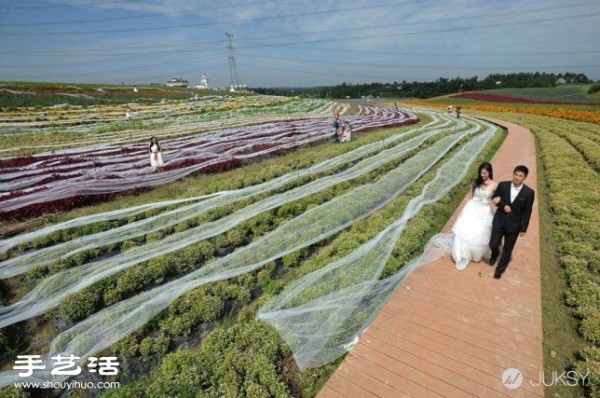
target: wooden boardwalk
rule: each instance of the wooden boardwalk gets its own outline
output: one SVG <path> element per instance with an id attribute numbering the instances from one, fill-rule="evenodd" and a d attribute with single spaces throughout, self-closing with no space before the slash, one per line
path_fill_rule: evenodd
<path id="1" fill-rule="evenodd" d="M 464 272 L 456 270 L 449 255 L 411 273 L 319 393 L 318 398 L 343 397 L 543 397 L 543 387 L 535 386 L 543 369 L 539 221 L 537 197 L 527 234 L 518 239 L 511 262 L 500 280 L 493 279 L 494 268 L 485 263 L 471 263 Z M 492 160 L 495 181 L 511 180 L 513 167 L 523 163 L 531 170 L 525 184 L 537 191 L 536 156 L 534 138 L 528 129 L 507 122 L 487 119 L 508 128 L 508 136 Z M 506 368 L 518 368 L 523 376 L 523 382 L 517 389 L 509 389 L 502 383 L 502 375 Z M 448 233 L 467 198 L 443 228 Z"/>

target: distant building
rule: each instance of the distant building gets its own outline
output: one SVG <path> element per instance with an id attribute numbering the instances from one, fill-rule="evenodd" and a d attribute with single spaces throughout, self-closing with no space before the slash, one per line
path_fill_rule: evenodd
<path id="1" fill-rule="evenodd" d="M 200 84 L 199 84 L 193 87 L 195 88 L 198 89 L 201 89 L 205 90 L 209 88 L 209 82 L 206 74 L 202 74 L 201 81 L 200 79 Z"/>
<path id="2" fill-rule="evenodd" d="M 229 91 L 232 92 L 241 92 L 245 93 L 249 92 L 249 91 L 246 84 L 238 84 L 234 85 L 230 85 L 230 87 Z"/>
<path id="3" fill-rule="evenodd" d="M 181 78 L 172 78 L 167 81 L 167 86 L 172 87 L 188 87 L 189 83 L 188 81 Z"/>
<path id="4" fill-rule="evenodd" d="M 563 78 L 561 77 L 556 80 L 556 84 L 559 85 L 565 84 L 568 82 Z"/>

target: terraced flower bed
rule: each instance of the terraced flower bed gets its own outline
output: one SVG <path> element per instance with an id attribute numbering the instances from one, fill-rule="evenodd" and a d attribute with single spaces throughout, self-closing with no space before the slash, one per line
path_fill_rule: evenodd
<path id="1" fill-rule="evenodd" d="M 110 144 L 59 151 L 55 151 L 52 155 L 45 153 L 33 156 L 4 159 L 0 168 L 0 217 L 6 219 L 21 215 L 31 216 L 64 209 L 76 202 L 66 200 L 80 201 L 83 197 L 94 196 L 92 202 L 105 199 L 105 195 L 148 188 L 174 181 L 199 172 L 219 172 L 251 160 L 285 152 L 297 147 L 314 143 L 331 137 L 332 129 L 328 119 L 308 119 L 252 125 L 242 128 L 219 130 L 162 141 L 161 145 L 166 162 L 166 171 L 157 174 L 150 166 L 147 144 L 132 145 L 124 151 L 122 147 Z M 415 114 L 387 109 L 361 106 L 357 114 L 346 118 L 357 132 L 419 122 Z"/>
<path id="2" fill-rule="evenodd" d="M 595 102 L 574 102 L 562 101 L 540 100 L 525 98 L 514 96 L 508 96 L 488 93 L 480 92 L 466 92 L 449 96 L 452 98 L 469 99 L 488 102 L 507 103 L 539 104 L 545 104 L 578 105 L 599 105 Z"/>

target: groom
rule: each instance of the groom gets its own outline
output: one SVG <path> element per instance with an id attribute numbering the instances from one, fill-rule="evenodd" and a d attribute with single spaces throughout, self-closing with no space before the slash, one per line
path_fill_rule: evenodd
<path id="1" fill-rule="evenodd" d="M 523 184 L 528 174 L 528 167 L 520 165 L 514 169 L 512 181 L 500 182 L 492 198 L 493 201 L 498 207 L 493 219 L 492 226 L 492 232 L 489 245 L 492 251 L 490 262 L 490 267 L 494 265 L 498 259 L 499 253 L 499 248 L 503 237 L 504 243 L 501 257 L 494 274 L 494 279 L 500 279 L 502 274 L 506 269 L 511 259 L 513 249 L 517 240 L 518 236 L 526 234 L 533 206 L 535 193 L 533 189 Z"/>

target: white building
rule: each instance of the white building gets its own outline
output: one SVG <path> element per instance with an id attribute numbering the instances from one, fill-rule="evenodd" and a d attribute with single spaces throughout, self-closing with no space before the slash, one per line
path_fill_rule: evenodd
<path id="1" fill-rule="evenodd" d="M 167 81 L 167 86 L 172 87 L 188 87 L 189 82 L 188 81 L 183 79 L 184 78 L 172 78 Z"/>
<path id="2" fill-rule="evenodd" d="M 201 81 L 200 79 L 200 84 L 194 86 L 194 88 L 199 89 L 203 89 L 205 90 L 209 88 L 209 83 L 208 78 L 206 74 L 202 74 Z"/>
<path id="3" fill-rule="evenodd" d="M 248 92 L 246 84 L 237 84 L 235 85 L 230 85 L 230 92 Z"/>

